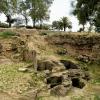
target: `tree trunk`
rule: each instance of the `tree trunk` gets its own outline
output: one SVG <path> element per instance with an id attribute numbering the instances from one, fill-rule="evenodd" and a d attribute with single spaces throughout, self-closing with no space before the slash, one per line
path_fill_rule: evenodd
<path id="1" fill-rule="evenodd" d="M 90 20 L 90 24 L 89 22 L 90 26 L 88 32 L 91 32 L 92 31 L 92 27 L 93 25 L 91 21 Z"/>
<path id="2" fill-rule="evenodd" d="M 64 31 L 66 31 L 66 27 L 64 25 Z"/>
<path id="3" fill-rule="evenodd" d="M 7 19 L 6 21 L 9 25 L 9 27 L 11 27 L 11 23 L 12 25 L 11 20 L 11 15 L 9 15 L 5 14 Z"/>
<path id="4" fill-rule="evenodd" d="M 27 17 L 26 16 L 25 19 L 25 23 L 27 27 L 28 21 Z"/>
<path id="5" fill-rule="evenodd" d="M 36 19 L 34 17 L 33 22 L 33 26 L 35 29 L 36 25 Z"/>
<path id="6" fill-rule="evenodd" d="M 83 26 L 83 32 L 85 28 L 85 27 L 84 23 Z"/>
<path id="7" fill-rule="evenodd" d="M 9 26 L 11 29 L 11 23 L 9 21 Z"/>
<path id="8" fill-rule="evenodd" d="M 42 23 L 43 23 L 41 19 L 40 21 L 40 29 L 42 29 Z"/>

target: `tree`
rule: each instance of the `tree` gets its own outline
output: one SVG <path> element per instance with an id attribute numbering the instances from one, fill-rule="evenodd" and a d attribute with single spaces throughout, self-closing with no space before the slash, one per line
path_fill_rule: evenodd
<path id="1" fill-rule="evenodd" d="M 33 21 L 33 27 L 35 27 L 36 23 L 36 22 L 40 21 L 42 24 L 43 20 L 45 20 L 49 18 L 48 15 L 49 15 L 48 10 L 50 6 L 50 5 L 52 2 L 52 0 L 51 1 L 49 0 L 27 0 L 28 4 L 29 2 L 30 8 L 30 15 Z"/>
<path id="2" fill-rule="evenodd" d="M 24 17 L 26 26 L 27 26 L 28 22 L 29 18 L 28 20 L 29 13 L 28 9 L 29 11 L 29 5 L 27 1 L 23 1 L 23 0 L 19 3 L 19 9 L 18 10 L 19 14 L 20 14 Z"/>
<path id="3" fill-rule="evenodd" d="M 84 27 L 87 22 L 89 22 L 90 26 L 90 31 L 91 29 L 91 28 L 94 24 L 96 28 L 97 27 L 95 23 L 96 21 L 95 22 L 96 16 L 98 16 L 97 12 L 99 12 L 100 13 L 99 9 L 98 11 L 98 5 L 100 8 L 100 1 L 98 0 L 76 0 L 77 2 L 75 3 L 77 4 L 72 7 L 74 8 L 73 13 L 76 17 L 77 16 L 78 21 L 79 19 L 79 24 L 82 24 L 83 26 L 83 30 L 84 32 Z"/>
<path id="4" fill-rule="evenodd" d="M 13 20 L 11 16 L 17 11 L 17 6 L 18 0 L 1 0 L 0 5 L 0 12 L 5 14 L 7 18 L 7 22 L 9 23 L 9 27 L 11 27 L 11 25 L 15 20 L 14 18 Z"/>
<path id="5" fill-rule="evenodd" d="M 100 14 L 98 14 L 95 20 L 96 31 L 99 32 L 100 32 Z"/>
<path id="6" fill-rule="evenodd" d="M 71 23 L 67 17 L 63 17 L 62 19 L 61 17 L 62 28 L 63 26 L 64 31 L 66 31 L 66 28 L 71 28 L 71 26 L 72 28 Z"/>
<path id="7" fill-rule="evenodd" d="M 88 18 L 88 10 L 87 6 L 82 5 L 82 0 L 77 0 L 77 2 L 76 6 L 73 11 L 73 15 L 77 16 L 78 21 L 79 19 L 79 24 L 82 24 L 83 28 L 82 30 L 84 31 L 86 22 L 87 22 Z M 79 1 L 79 2 L 78 3 L 78 1 Z"/>
<path id="8" fill-rule="evenodd" d="M 40 28 L 42 28 L 42 25 L 44 20 L 48 20 L 49 18 L 49 13 L 48 6 L 47 6 L 43 3 L 41 2 L 43 2 L 42 0 L 39 4 L 40 6 L 38 12 L 38 19 L 40 23 Z"/>
<path id="9" fill-rule="evenodd" d="M 7 22 L 9 23 L 9 27 L 11 27 L 11 24 L 16 20 L 12 19 L 12 16 L 16 14 L 20 14 L 24 16 L 22 17 L 24 17 L 26 26 L 27 26 L 28 20 L 29 15 L 32 19 L 33 20 L 33 24 L 34 28 L 36 24 L 38 22 L 40 22 L 40 27 L 42 27 L 42 24 L 44 20 L 48 20 L 49 18 L 49 8 L 53 1 L 54 0 L 1 0 L 0 5 L 0 13 L 4 13 L 5 14 L 7 18 Z"/>
<path id="10" fill-rule="evenodd" d="M 96 28 L 96 31 L 99 32 L 100 32 L 100 1 L 97 6 L 97 10 L 95 15 L 94 24 Z"/>
<path id="11" fill-rule="evenodd" d="M 0 5 L 0 13 L 4 13 L 7 12 L 7 7 L 8 3 L 7 5 L 7 0 L 1 0 Z"/>
<path id="12" fill-rule="evenodd" d="M 53 21 L 52 23 L 52 27 L 55 29 L 62 30 L 66 31 L 66 27 L 67 28 L 71 29 L 72 27 L 71 23 L 68 19 L 67 17 L 62 17 L 64 18 L 60 18 L 62 19 L 58 21 Z"/>
<path id="13" fill-rule="evenodd" d="M 7 21 L 5 22 L 9 23 L 9 27 L 11 27 L 11 25 L 17 20 L 10 17 L 12 16 L 8 14 L 5 16 L 7 17 Z"/>

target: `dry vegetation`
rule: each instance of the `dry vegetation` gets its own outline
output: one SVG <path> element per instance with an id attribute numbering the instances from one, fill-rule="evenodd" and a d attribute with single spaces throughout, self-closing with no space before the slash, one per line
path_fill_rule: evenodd
<path id="1" fill-rule="evenodd" d="M 36 100 L 100 100 L 100 95 L 99 97 L 100 91 L 100 69 L 100 65 L 96 64 L 90 64 L 82 63 L 76 60 L 76 59 L 69 55 L 58 55 L 56 52 L 57 49 L 59 49 L 59 47 L 55 47 L 55 46 L 50 44 L 45 40 L 46 36 L 45 35 L 41 35 L 42 33 L 46 33 L 50 35 L 56 34 L 67 34 L 65 33 L 52 32 L 42 31 L 31 30 L 21 29 L 9 29 L 11 32 L 17 33 L 22 39 L 22 40 L 27 42 L 27 47 L 28 45 L 29 49 L 35 49 L 37 52 L 39 60 L 41 57 L 42 59 L 46 58 L 51 59 L 51 58 L 56 60 L 61 59 L 70 60 L 77 63 L 81 63 L 83 65 L 88 66 L 89 69 L 92 77 L 92 80 L 88 82 L 88 83 L 85 88 L 81 89 L 78 89 L 76 88 L 68 93 L 66 97 L 56 97 L 48 95 L 49 94 L 45 92 L 47 91 L 42 92 Z M 38 89 L 44 86 L 44 81 L 43 83 L 44 77 L 44 73 L 39 72 L 37 75 L 35 73 L 33 68 L 31 72 L 20 72 L 19 73 L 18 68 L 23 67 L 31 63 L 27 62 L 21 62 L 23 61 L 17 62 L 13 62 L 12 59 L 10 59 L 7 52 L 5 54 L 6 57 L 5 57 L 1 55 L 0 60 L 0 94 L 1 100 L 34 100 L 30 97 L 32 96 L 26 96 L 26 93 L 30 90 L 35 89 L 33 90 Z M 13 38 L 11 35 L 10 38 L 8 38 L 0 37 L 0 43 L 2 43 L 3 44 L 5 48 L 9 48 L 9 44 L 12 43 L 13 39 Z M 88 37 L 93 36 L 93 37 L 98 35 L 99 37 L 100 35 L 96 33 L 97 34 L 93 33 L 92 35 L 88 33 L 66 33 L 72 35 L 74 34 L 77 38 L 77 34 L 80 35 L 84 36 L 84 35 Z M 1 32 L 8 30 L 8 29 L 4 29 L 0 29 Z M 26 38 L 26 36 L 27 35 L 30 37 Z"/>

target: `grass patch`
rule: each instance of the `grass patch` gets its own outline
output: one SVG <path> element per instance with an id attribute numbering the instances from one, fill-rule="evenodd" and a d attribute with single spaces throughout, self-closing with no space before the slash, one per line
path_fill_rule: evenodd
<path id="1" fill-rule="evenodd" d="M 30 77 L 29 73 L 23 73 L 18 71 L 18 68 L 22 67 L 26 65 L 25 63 L 15 63 L 17 64 L 5 65 L 0 65 L 0 90 L 5 91 L 16 93 L 17 91 L 17 93 L 21 93 L 29 89 L 30 85 L 28 82 L 28 81 Z"/>
<path id="2" fill-rule="evenodd" d="M 0 32 L 0 37 L 5 38 L 9 38 L 16 35 L 15 34 L 15 33 L 11 31 L 6 31 L 4 32 Z"/>
<path id="3" fill-rule="evenodd" d="M 92 84 L 99 84 L 100 86 L 100 65 L 96 64 L 88 64 L 87 67 L 88 65 L 89 70 L 91 73 L 93 79 L 92 80 Z"/>
<path id="4" fill-rule="evenodd" d="M 32 78 L 33 79 L 29 81 L 30 85 L 33 87 L 42 88 L 40 87 L 44 86 L 44 82 L 43 82 L 45 78 L 45 73 L 44 72 L 40 72 L 37 74 L 33 73 L 31 76 Z"/>
<path id="5" fill-rule="evenodd" d="M 0 91 L 6 92 L 9 93 L 15 93 L 22 94 L 31 89 L 39 89 L 43 87 L 44 85 L 45 87 L 45 85 L 44 81 L 43 83 L 45 75 L 44 73 L 40 73 L 36 74 L 34 70 L 32 69 L 33 72 L 22 72 L 18 71 L 18 69 L 27 65 L 29 63 L 13 63 L 15 64 L 6 65 L 2 64 L 1 66 L 0 64 Z"/>
<path id="6" fill-rule="evenodd" d="M 100 84 L 100 78 L 96 78 L 96 79 L 91 82 L 94 84 Z"/>
<path id="7" fill-rule="evenodd" d="M 70 98 L 72 99 L 70 100 L 85 100 L 84 96 L 76 97 L 78 96 L 74 96 Z"/>
<path id="8" fill-rule="evenodd" d="M 98 94 L 92 94 L 94 95 L 86 96 L 77 96 L 79 97 L 75 96 L 71 97 L 71 100 L 100 100 L 100 95 Z"/>
<path id="9" fill-rule="evenodd" d="M 94 96 L 94 100 L 100 100 L 100 95 L 96 94 Z"/>

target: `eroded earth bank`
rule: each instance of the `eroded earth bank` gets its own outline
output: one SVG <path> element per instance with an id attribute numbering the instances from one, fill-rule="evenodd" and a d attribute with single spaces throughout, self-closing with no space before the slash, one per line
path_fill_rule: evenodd
<path id="1" fill-rule="evenodd" d="M 13 29 L 0 29 L 0 95 L 1 99 L 0 100 L 99 100 L 100 98 L 99 93 L 100 95 L 100 41 L 100 35 L 96 33 L 72 33 L 54 32 L 34 30 L 32 28 L 31 30 L 23 28 L 17 29 L 11 28 Z"/>

